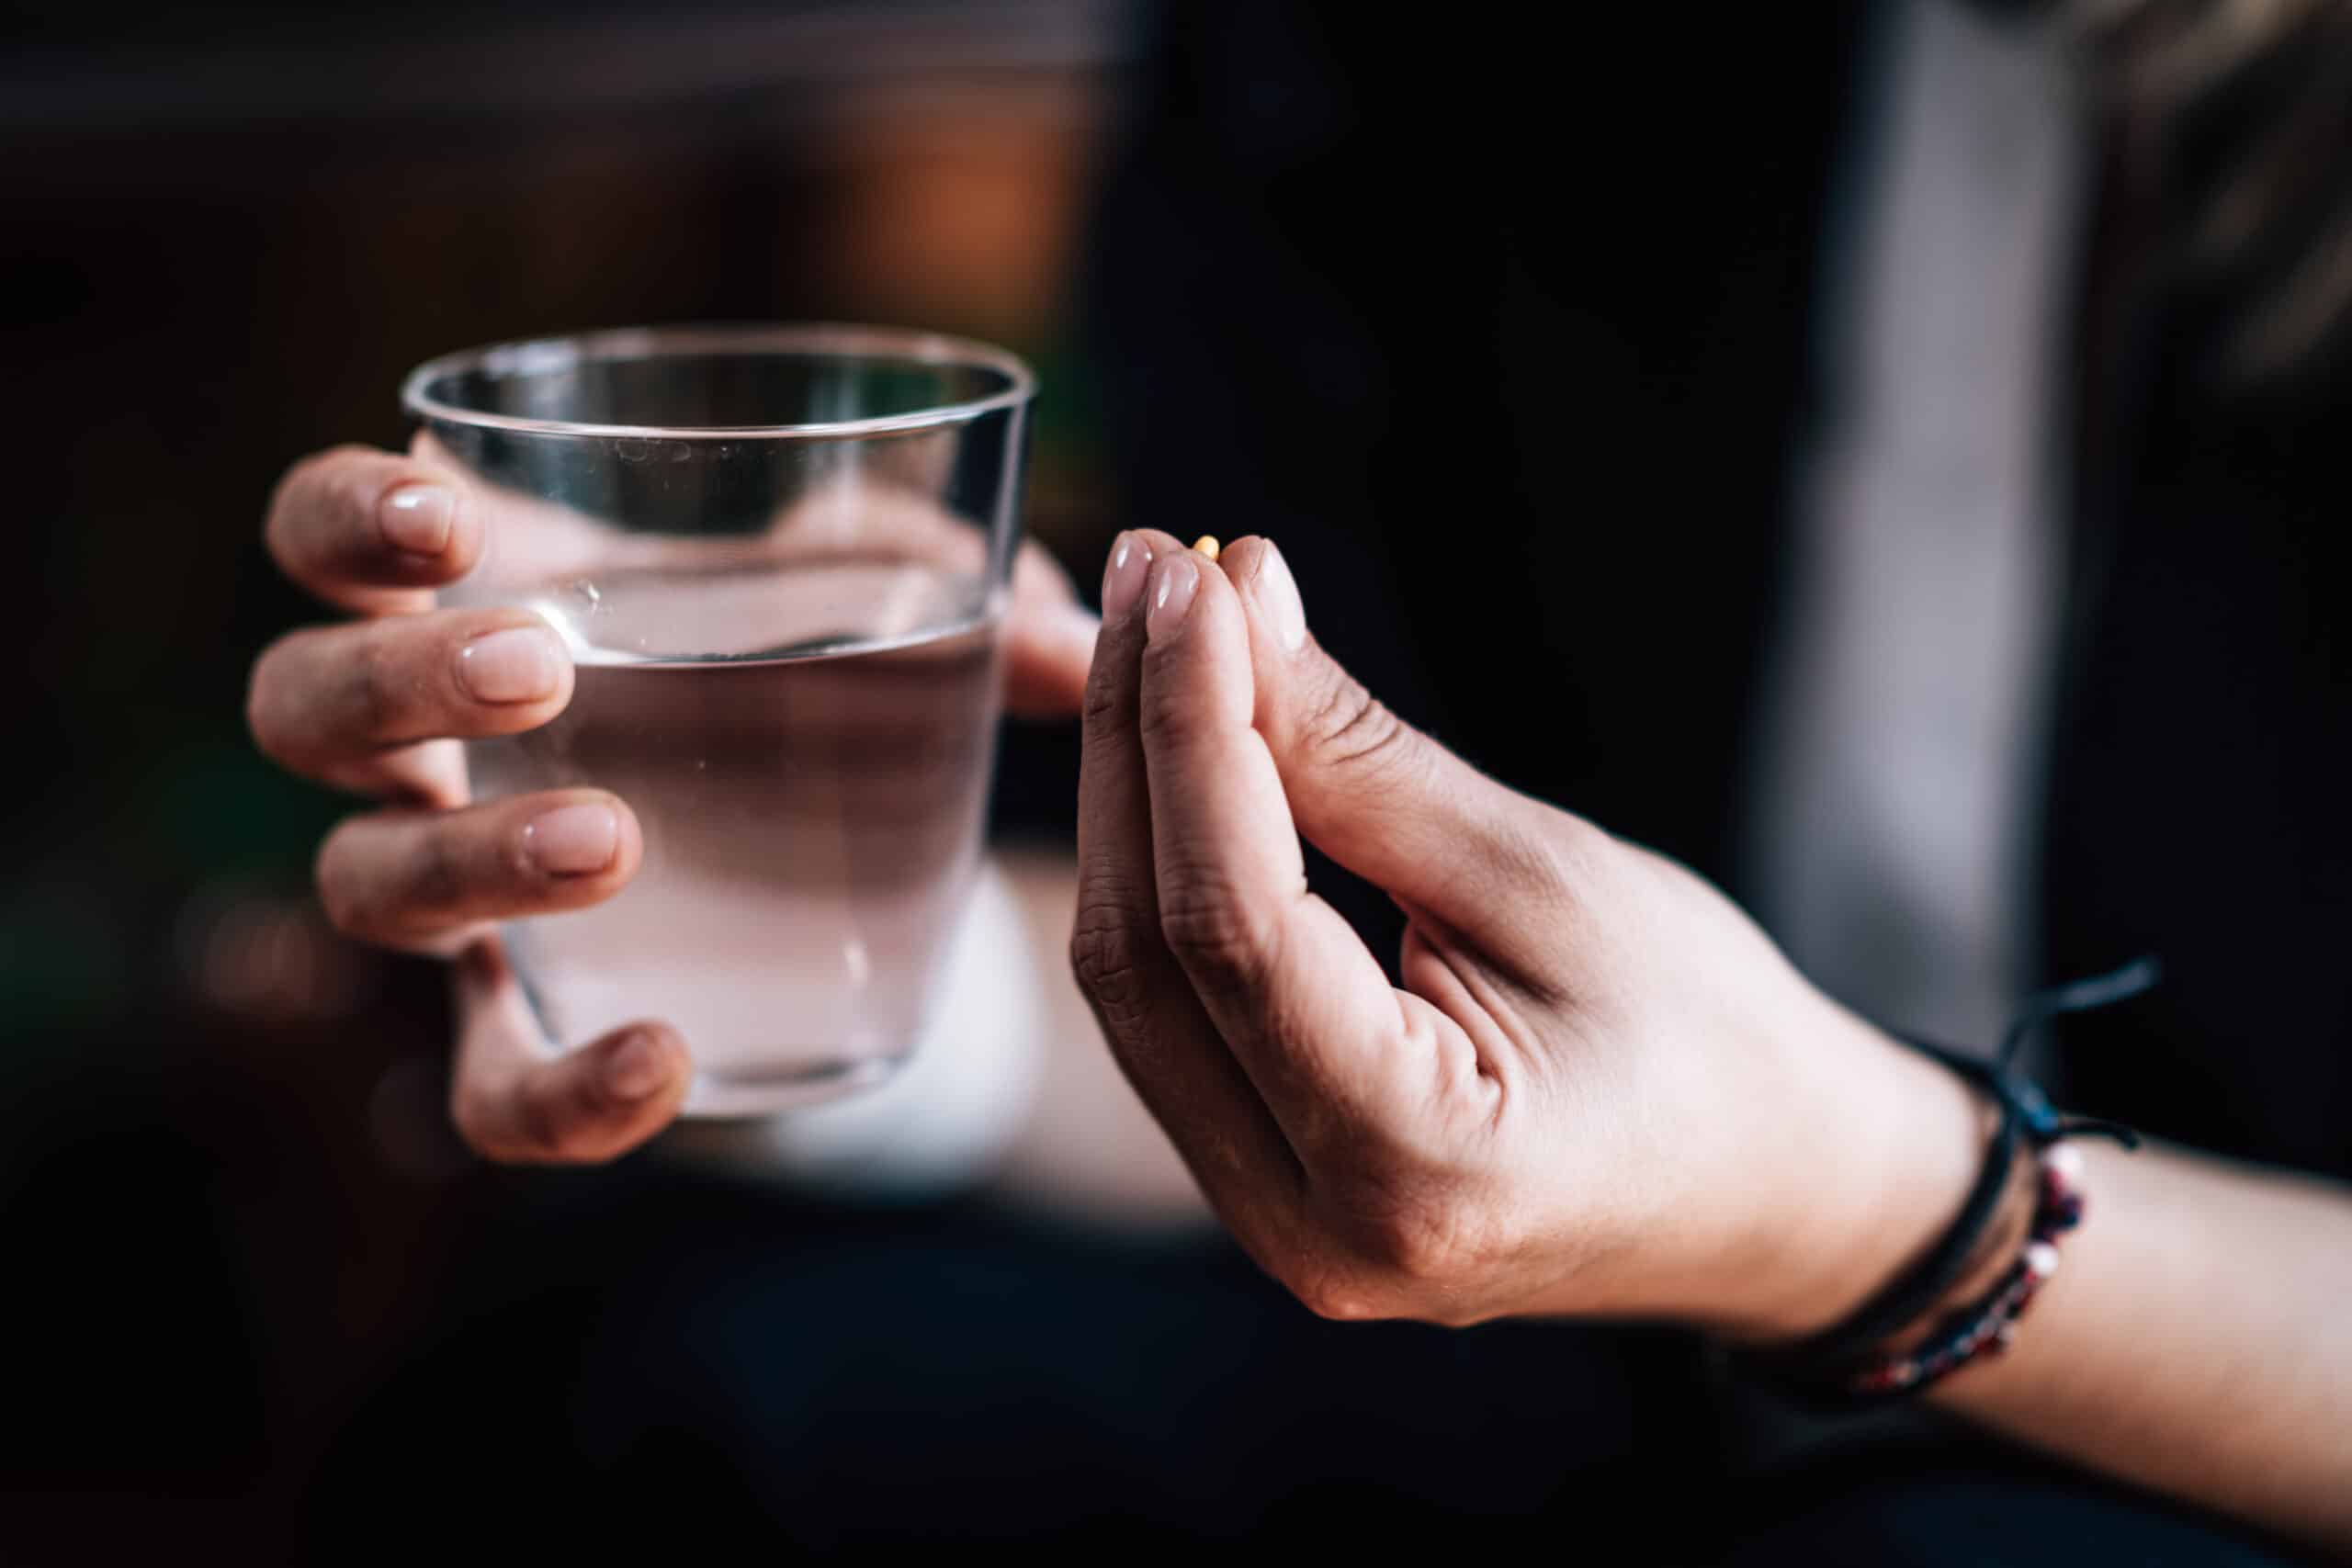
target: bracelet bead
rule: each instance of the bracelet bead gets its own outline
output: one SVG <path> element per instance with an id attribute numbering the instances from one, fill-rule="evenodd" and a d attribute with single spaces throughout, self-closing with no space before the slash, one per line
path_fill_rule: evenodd
<path id="1" fill-rule="evenodd" d="M 1842 1322 L 1800 1344 L 1761 1358 L 1762 1369 L 1792 1395 L 1815 1405 L 1847 1406 L 1917 1392 L 1980 1356 L 1997 1355 L 2013 1343 L 2018 1321 L 2059 1267 L 2059 1238 L 2081 1224 L 2085 1211 L 2082 1155 L 2063 1140 L 2086 1135 L 2109 1136 L 2128 1149 L 2139 1146 L 2138 1135 L 2119 1122 L 2064 1115 L 2035 1085 L 2016 1076 L 2013 1064 L 2030 1033 L 2058 1016 L 2110 1006 L 2149 989 L 2160 974 L 2154 958 L 2143 958 L 2106 975 L 2058 986 L 2029 997 L 1991 1058 L 1900 1032 L 1894 1039 L 1948 1067 L 1990 1097 L 2000 1111 L 1997 1130 L 1960 1216 L 1930 1250 Z M 1984 1278 L 1982 1242 L 2015 1234 L 2016 1201 L 2030 1193 L 2032 1204 L 2022 1235 L 2008 1263 L 1982 1294 L 1941 1316 L 1924 1338 L 1911 1343 L 1910 1335 L 1963 1280 Z M 2023 1152 L 2034 1161 L 2030 1172 L 2015 1172 L 2014 1160 Z"/>
<path id="2" fill-rule="evenodd" d="M 2038 1197 L 2029 1237 L 1997 1284 L 1978 1301 L 1951 1314 L 1928 1339 L 1907 1352 L 1881 1358 L 1856 1370 L 1843 1383 L 1849 1395 L 1866 1396 L 1916 1393 L 1982 1356 L 1997 1355 L 2013 1344 L 2018 1321 L 2042 1286 L 2057 1273 L 2061 1259 L 2057 1238 L 2079 1224 L 2085 1206 L 2078 1184 L 2082 1162 L 2077 1152 L 2054 1144 L 2039 1150 Z"/>

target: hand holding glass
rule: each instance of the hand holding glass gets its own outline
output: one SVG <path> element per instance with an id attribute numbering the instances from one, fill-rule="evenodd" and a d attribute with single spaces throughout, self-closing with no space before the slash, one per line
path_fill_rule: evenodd
<path id="1" fill-rule="evenodd" d="M 637 1018 L 661 1018 L 683 1032 L 698 1067 L 686 1114 L 751 1113 L 812 1100 L 885 1079 L 914 1044 L 975 863 L 998 715 L 1004 602 L 1017 535 L 1028 371 L 1010 355 L 955 340 L 856 328 L 629 331 L 459 354 L 420 367 L 403 389 L 424 459 L 461 469 L 490 509 L 481 561 L 442 602 L 526 607 L 558 630 L 576 666 L 571 703 L 547 726 L 466 746 L 476 798 L 588 784 L 627 799 L 642 829 L 643 860 L 628 886 L 600 906 L 510 924 L 504 942 L 548 1040 L 575 1045 Z"/>

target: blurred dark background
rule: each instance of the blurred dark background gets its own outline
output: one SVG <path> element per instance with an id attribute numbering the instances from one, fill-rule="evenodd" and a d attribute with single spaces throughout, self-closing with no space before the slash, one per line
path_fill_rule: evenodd
<path id="1" fill-rule="evenodd" d="M 1072 558 L 1095 557 L 1109 527 L 1066 306 L 1072 244 L 1133 28 L 1122 4 L 633 6 L 509 1 L 382 10 L 256 3 L 215 7 L 9 6 L 0 30 L 0 398 L 19 460 L 7 508 L 27 606 L 8 619 L 0 714 L 14 755 L 0 907 L 1 1333 L 19 1348 L 0 1427 L 0 1557 L 58 1538 L 97 1558 L 195 1527 L 232 1529 L 262 1557 L 287 1551 L 295 1486 L 353 1398 L 402 1353 L 503 1199 L 447 1131 L 441 1096 L 448 1009 L 435 967 L 359 950 L 325 930 L 307 886 L 310 854 L 345 805 L 277 773 L 243 733 L 244 673 L 266 640 L 320 612 L 277 577 L 259 548 L 259 518 L 276 476 L 299 455 L 344 441 L 399 445 L 398 379 L 423 356 L 496 339 L 650 321 L 874 320 L 975 333 L 1023 352 L 1055 390 L 1041 412 L 1029 525 Z"/>

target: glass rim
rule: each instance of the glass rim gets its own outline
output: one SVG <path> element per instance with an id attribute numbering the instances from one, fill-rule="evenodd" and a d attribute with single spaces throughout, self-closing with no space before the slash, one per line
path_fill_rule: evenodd
<path id="1" fill-rule="evenodd" d="M 552 436 L 635 439 L 831 440 L 914 432 L 968 423 L 989 412 L 1020 407 L 1035 395 L 1035 377 L 1025 362 L 1008 351 L 974 340 L 921 330 L 836 323 L 628 327 L 498 343 L 440 355 L 414 367 L 402 381 L 401 399 L 404 410 L 418 418 L 473 427 Z M 525 376 L 592 362 L 651 358 L 677 353 L 796 352 L 843 358 L 889 359 L 927 366 L 982 368 L 1006 376 L 1008 386 L 985 397 L 922 408 L 902 413 L 843 420 L 732 426 L 621 424 L 535 418 L 469 409 L 431 396 L 432 384 L 455 374 L 481 368 Z"/>

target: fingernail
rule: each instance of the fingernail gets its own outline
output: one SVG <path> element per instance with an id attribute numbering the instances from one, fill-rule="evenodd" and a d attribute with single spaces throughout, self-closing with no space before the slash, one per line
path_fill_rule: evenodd
<path id="1" fill-rule="evenodd" d="M 384 497 L 379 507 L 379 525 L 386 539 L 398 549 L 424 556 L 440 555 L 449 544 L 457 501 L 450 491 L 436 485 L 416 483 L 401 486 Z"/>
<path id="2" fill-rule="evenodd" d="M 1269 541 L 1264 541 L 1262 558 L 1252 589 L 1281 648 L 1286 652 L 1295 652 L 1305 642 L 1306 630 L 1299 591 L 1281 552 Z"/>
<path id="3" fill-rule="evenodd" d="M 610 1052 L 603 1065 L 602 1075 L 606 1092 L 615 1099 L 633 1101 L 648 1098 L 665 1084 L 672 1074 L 666 1054 L 650 1034 L 633 1032 Z"/>
<path id="4" fill-rule="evenodd" d="M 1148 545 L 1133 532 L 1123 532 L 1115 538 L 1105 570 L 1101 596 L 1105 620 L 1122 615 L 1139 598 L 1152 558 Z"/>
<path id="5" fill-rule="evenodd" d="M 1152 598 L 1147 619 L 1147 637 L 1157 638 L 1173 631 L 1183 620 L 1193 601 L 1199 579 L 1193 555 L 1182 551 L 1163 561 L 1155 562 L 1152 572 Z"/>
<path id="6" fill-rule="evenodd" d="M 458 681 L 475 700 L 490 704 L 510 704 L 542 700 L 553 694 L 560 680 L 564 655 L 551 633 L 541 627 L 528 626 L 498 630 L 466 643 L 458 651 Z"/>
<path id="7" fill-rule="evenodd" d="M 532 863 L 544 873 L 573 876 L 606 870 L 616 855 L 618 841 L 617 818 L 610 807 L 599 804 L 582 804 L 560 807 L 538 817 L 524 829 L 526 852 Z"/>

